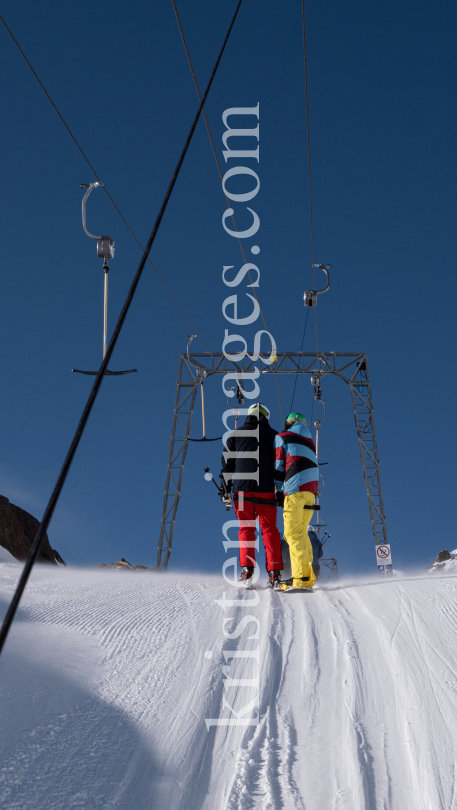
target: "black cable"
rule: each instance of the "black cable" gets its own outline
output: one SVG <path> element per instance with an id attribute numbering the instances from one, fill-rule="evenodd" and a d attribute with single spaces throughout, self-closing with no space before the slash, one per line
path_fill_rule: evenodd
<path id="1" fill-rule="evenodd" d="M 301 353 L 303 350 L 303 348 L 306 330 L 307 324 L 310 309 L 308 306 L 307 311 L 307 312 L 302 340 L 300 351 Z M 291 413 L 292 412 L 293 404 L 295 393 L 298 377 L 298 372 L 295 378 L 295 381 L 292 399 L 289 413 Z"/>
<path id="2" fill-rule="evenodd" d="M 308 82 L 307 50 L 306 43 L 305 0 L 302 0 L 302 14 L 303 36 L 305 86 L 306 125 L 307 129 L 307 147 L 308 165 L 309 187 L 310 221 L 311 246 L 313 277 L 313 285 L 315 289 L 314 243 L 313 224 L 312 180 L 311 169 L 310 127 L 309 120 L 309 105 Z M 317 314 L 317 307 L 314 308 L 315 320 L 316 342 L 316 355 L 318 352 Z M 308 307 L 300 352 L 303 350 L 304 341 L 309 313 Z M 293 404 L 298 377 L 297 373 L 295 381 L 290 411 L 292 411 Z"/>
<path id="3" fill-rule="evenodd" d="M 201 97 L 198 84 L 180 18 L 176 3 L 176 0 L 172 0 L 174 10 L 191 73 L 199 100 L 201 101 Z M 204 108 L 202 113 L 206 126 L 209 138 L 221 181 L 223 181 L 223 175 L 208 120 Z M 234 212 L 232 212 L 231 218 L 233 222 L 239 244 L 245 265 L 248 266 L 248 274 L 252 285 L 253 281 L 251 274 L 241 238 L 240 238 Z M 257 292 L 254 286 L 252 290 L 258 304 L 266 332 L 269 332 Z M 279 374 L 275 373 L 281 417 L 281 422 L 284 422 L 278 375 Z M 224 192 L 228 208 L 232 207 L 230 201 L 225 191 Z"/>
<path id="4" fill-rule="evenodd" d="M 122 220 L 142 251 L 144 251 L 143 247 L 112 197 L 101 180 L 100 177 L 93 166 L 68 125 L 30 62 L 1 14 L 0 18 L 15 44 L 55 110 L 84 159 L 95 176 L 112 204 Z M 209 350 L 173 294 L 160 274 L 149 258 L 148 260 L 167 291 L 191 327 L 193 331 L 200 340 L 208 352 Z"/>
<path id="5" fill-rule="evenodd" d="M 59 498 L 78 446 L 82 436 L 116 344 L 145 266 L 150 251 L 160 226 L 163 217 L 201 113 L 239 10 L 242 0 L 239 1 L 220 52 L 178 162 L 149 238 L 137 271 L 129 291 L 102 363 L 96 378 L 49 502 L 44 513 L 43 518 L 24 566 L 23 570 L 0 631 L 0 655 L 2 651 L 18 606 Z"/>
<path id="6" fill-rule="evenodd" d="M 304 58 L 305 88 L 306 112 L 307 136 L 308 167 L 309 181 L 310 218 L 311 242 L 312 263 L 313 275 L 313 289 L 316 289 L 315 274 L 314 249 L 313 220 L 312 190 L 311 173 L 311 160 L 310 137 L 309 112 L 308 83 L 307 53 L 306 40 L 305 2 L 305 0 L 302 0 L 302 14 L 303 36 Z M 316 355 L 318 352 L 317 307 L 314 311 L 315 319 L 316 349 Z"/>

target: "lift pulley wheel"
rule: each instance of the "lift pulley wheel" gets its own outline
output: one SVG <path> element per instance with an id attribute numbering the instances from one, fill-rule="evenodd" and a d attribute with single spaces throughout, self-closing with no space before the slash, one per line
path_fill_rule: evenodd
<path id="1" fill-rule="evenodd" d="M 312 307 L 317 305 L 317 295 L 321 294 L 329 290 L 329 285 L 329 272 L 328 272 L 332 265 L 314 264 L 313 266 L 323 270 L 326 274 L 327 278 L 327 282 L 326 287 L 321 290 L 309 290 L 305 291 L 304 296 L 304 305 L 308 307 Z"/>

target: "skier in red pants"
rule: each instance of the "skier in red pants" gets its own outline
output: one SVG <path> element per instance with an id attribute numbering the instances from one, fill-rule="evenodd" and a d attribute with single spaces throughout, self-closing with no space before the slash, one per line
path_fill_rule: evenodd
<path id="1" fill-rule="evenodd" d="M 278 589 L 280 584 L 280 573 L 283 568 L 281 553 L 281 537 L 276 526 L 277 506 L 254 503 L 250 499 L 271 501 L 275 499 L 274 474 L 274 442 L 277 432 L 269 424 L 269 409 L 259 402 L 249 408 L 245 423 L 229 436 L 222 458 L 222 474 L 229 490 L 233 487 L 235 508 L 240 524 L 239 534 L 240 562 L 242 569 L 242 581 L 245 587 L 251 587 L 255 562 L 255 519 L 258 518 L 266 554 L 266 566 L 272 588 Z"/>

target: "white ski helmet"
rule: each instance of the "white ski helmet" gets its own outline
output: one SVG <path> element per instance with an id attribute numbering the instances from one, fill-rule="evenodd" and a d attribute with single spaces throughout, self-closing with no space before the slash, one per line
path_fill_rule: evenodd
<path id="1" fill-rule="evenodd" d="M 264 415 L 268 420 L 270 417 L 270 411 L 266 406 L 261 403 L 256 403 L 249 407 L 248 415 L 254 415 L 258 416 L 260 414 Z"/>

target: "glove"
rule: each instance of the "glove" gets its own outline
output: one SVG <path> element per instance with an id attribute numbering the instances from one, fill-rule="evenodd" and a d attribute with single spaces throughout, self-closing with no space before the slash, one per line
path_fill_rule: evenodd
<path id="1" fill-rule="evenodd" d="M 278 506 L 283 507 L 284 505 L 284 494 L 281 492 L 277 491 L 276 494 L 276 500 L 278 504 Z"/>
<path id="2" fill-rule="evenodd" d="M 232 489 L 233 485 L 233 481 L 232 479 L 226 480 L 224 475 L 222 472 L 220 476 L 221 482 L 221 487 L 226 490 L 227 494 L 228 492 L 229 494 Z"/>
<path id="3" fill-rule="evenodd" d="M 221 498 L 222 502 L 226 507 L 226 509 L 230 509 L 232 506 L 232 500 L 229 492 L 221 495 Z"/>

